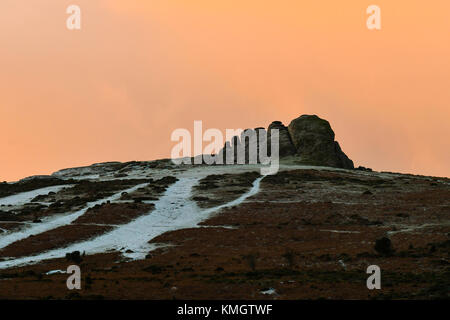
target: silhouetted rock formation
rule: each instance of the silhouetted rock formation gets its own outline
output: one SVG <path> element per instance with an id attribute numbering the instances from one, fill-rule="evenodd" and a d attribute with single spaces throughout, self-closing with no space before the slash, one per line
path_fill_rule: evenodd
<path id="1" fill-rule="evenodd" d="M 279 130 L 279 156 L 282 157 L 290 156 L 295 154 L 296 153 L 296 149 L 292 141 L 287 127 L 282 124 L 282 122 L 278 121 L 274 121 L 269 125 L 268 130 L 269 137 L 268 140 L 269 149 L 270 151 L 271 140 L 270 135 L 271 137 L 271 132 L 274 128 Z"/>
<path id="2" fill-rule="evenodd" d="M 291 138 L 301 162 L 308 163 L 314 165 L 326 166 L 350 169 L 354 168 L 353 161 L 349 159 L 341 149 L 338 142 L 334 140 L 335 135 L 328 121 L 322 119 L 315 115 L 303 115 L 298 118 L 293 120 L 288 127 Z"/>
<path id="3" fill-rule="evenodd" d="M 231 139 L 231 143 L 226 141 L 224 148 L 219 152 L 218 156 L 223 159 L 226 164 L 226 151 L 228 148 L 230 155 L 234 155 L 234 163 L 237 163 L 238 147 L 245 145 L 245 163 L 249 163 L 249 153 L 251 136 L 257 143 L 256 148 L 257 162 L 260 162 L 259 155 L 259 151 L 261 144 L 260 130 L 263 130 L 267 135 L 267 148 L 269 156 L 271 151 L 271 131 L 275 129 L 279 129 L 279 154 L 280 158 L 292 157 L 297 158 L 298 162 L 307 165 L 325 166 L 349 169 L 354 169 L 353 161 L 349 159 L 341 149 L 338 142 L 334 140 L 335 135 L 328 121 L 322 119 L 315 115 L 304 115 L 292 121 L 288 127 L 284 126 L 281 121 L 275 121 L 270 124 L 267 130 L 265 128 L 245 129 L 242 133 L 240 137 L 236 136 Z"/>

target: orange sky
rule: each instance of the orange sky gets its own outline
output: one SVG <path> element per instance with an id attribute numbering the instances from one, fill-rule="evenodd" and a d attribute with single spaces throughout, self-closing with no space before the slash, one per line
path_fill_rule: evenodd
<path id="1" fill-rule="evenodd" d="M 47 174 L 62 168 L 108 161 L 147 160 L 171 156 L 170 133 L 177 128 L 192 128 L 194 120 L 203 120 L 204 128 L 241 128 L 266 126 L 273 120 L 289 121 L 302 114 L 316 114 L 329 120 L 343 149 L 357 164 L 383 170 L 442 176 L 450 176 L 450 18 L 450 0 L 410 0 L 308 0 L 255 1 L 251 0 L 34 0 L 0 0 L 0 179 L 9 181 L 36 174 Z M 66 7 L 75 3 L 82 8 L 82 31 L 66 30 Z M 372 4 L 381 6 L 382 31 L 369 31 L 366 27 L 366 8 Z"/>

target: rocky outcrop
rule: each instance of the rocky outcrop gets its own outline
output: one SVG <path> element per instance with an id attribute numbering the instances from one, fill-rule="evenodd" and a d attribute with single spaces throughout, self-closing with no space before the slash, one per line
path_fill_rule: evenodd
<path id="1" fill-rule="evenodd" d="M 245 144 L 245 163 L 249 163 L 250 137 L 256 141 L 256 149 L 257 161 L 259 164 L 259 151 L 262 141 L 261 132 L 267 133 L 267 149 L 269 156 L 271 153 L 271 142 L 272 136 L 271 131 L 277 129 L 279 132 L 279 154 L 280 158 L 293 157 L 300 163 L 308 165 L 325 166 L 352 169 L 354 168 L 353 161 L 349 159 L 341 149 L 339 143 L 335 140 L 335 135 L 328 121 L 322 119 L 315 115 L 305 115 L 293 120 L 287 128 L 281 121 L 275 121 L 270 124 L 267 130 L 264 128 L 247 129 L 243 131 L 240 137 L 236 136 L 231 139 L 231 143 L 226 141 L 224 148 L 219 152 L 218 157 L 223 159 L 226 164 L 226 151 L 229 150 L 229 154 L 234 156 L 230 163 L 237 163 L 238 146 Z"/>
<path id="2" fill-rule="evenodd" d="M 279 156 L 282 157 L 290 156 L 295 154 L 296 150 L 294 145 L 292 141 L 287 127 L 282 124 L 282 122 L 278 121 L 274 121 L 269 125 L 268 130 L 268 147 L 270 151 L 271 141 L 271 131 L 275 129 L 279 129 Z"/>
<path id="3" fill-rule="evenodd" d="M 223 163 L 227 163 L 227 153 L 233 155 L 233 159 L 228 161 L 232 163 L 238 163 L 238 148 L 243 147 L 245 152 L 243 161 L 247 164 L 250 163 L 250 151 L 254 152 L 253 156 L 256 156 L 257 163 L 261 162 L 260 161 L 259 156 L 259 150 L 263 139 L 260 135 L 261 129 L 265 134 L 267 129 L 260 127 L 253 129 L 246 129 L 242 132 L 240 137 L 234 136 L 231 140 L 231 144 L 229 141 L 225 142 L 223 149 L 222 148 L 218 154 L 219 158 L 223 159 Z M 252 147 L 250 145 L 250 141 L 256 141 L 256 146 Z"/>
<path id="4" fill-rule="evenodd" d="M 300 161 L 306 164 L 335 167 L 349 169 L 354 169 L 353 161 L 349 159 L 341 149 L 338 142 L 334 140 L 335 135 L 328 121 L 322 119 L 315 115 L 303 115 L 298 118 L 293 120 L 288 126 L 288 130 Z"/>

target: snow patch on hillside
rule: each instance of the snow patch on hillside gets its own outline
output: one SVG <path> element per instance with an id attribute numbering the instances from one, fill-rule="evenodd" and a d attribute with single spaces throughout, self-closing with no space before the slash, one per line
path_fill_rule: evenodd
<path id="1" fill-rule="evenodd" d="M 28 203 L 37 196 L 50 194 L 48 193 L 53 192 L 58 192 L 63 189 L 71 187 L 74 185 L 61 185 L 55 186 L 47 187 L 26 192 L 19 193 L 8 197 L 0 198 L 0 206 L 7 206 L 11 205 L 15 206 L 22 205 Z"/>
<path id="2" fill-rule="evenodd" d="M 148 184 L 144 183 L 125 190 L 119 192 L 107 198 L 88 203 L 84 208 L 75 212 L 71 213 L 62 214 L 55 217 L 44 218 L 41 223 L 32 225 L 27 227 L 20 231 L 9 233 L 0 236 L 0 249 L 5 247 L 14 242 L 27 238 L 32 235 L 36 235 L 71 223 L 81 216 L 92 207 L 96 206 L 108 201 L 112 201 L 116 200 L 120 198 L 122 193 L 125 192 L 131 193 L 139 188 L 144 187 Z"/>
<path id="3" fill-rule="evenodd" d="M 111 250 L 118 250 L 126 257 L 132 259 L 144 259 L 150 250 L 157 249 L 157 245 L 147 243 L 152 239 L 166 232 L 182 229 L 198 227 L 199 223 L 207 219 L 212 214 L 226 207 L 238 205 L 258 192 L 262 177 L 255 180 L 251 189 L 236 200 L 218 207 L 202 210 L 191 200 L 192 188 L 203 176 L 188 174 L 190 175 L 181 176 L 177 182 L 169 187 L 161 198 L 155 202 L 155 209 L 148 214 L 141 217 L 108 233 L 87 241 L 74 244 L 67 247 L 53 250 L 32 256 L 0 262 L 0 269 L 35 263 L 50 259 L 64 257 L 67 252 L 79 251 L 88 254 L 102 253 Z"/>

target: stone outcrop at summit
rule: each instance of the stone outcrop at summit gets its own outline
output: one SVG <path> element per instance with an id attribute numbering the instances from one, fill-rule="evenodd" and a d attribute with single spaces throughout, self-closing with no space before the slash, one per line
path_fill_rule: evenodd
<path id="1" fill-rule="evenodd" d="M 350 169 L 354 169 L 354 164 L 341 149 L 339 143 L 335 139 L 335 134 L 328 121 L 322 119 L 315 115 L 303 115 L 298 118 L 293 120 L 288 127 L 290 135 L 300 161 L 306 163 L 314 165 L 326 166 Z"/>
<path id="2" fill-rule="evenodd" d="M 354 169 L 354 164 L 341 149 L 339 144 L 335 139 L 335 135 L 328 121 L 322 119 L 315 115 L 303 115 L 298 118 L 293 120 L 287 128 L 281 121 L 274 121 L 269 125 L 267 131 L 265 128 L 245 129 L 240 136 L 234 136 L 230 142 L 226 142 L 224 148 L 219 152 L 218 157 L 222 158 L 224 163 L 226 162 L 227 149 L 232 158 L 231 163 L 240 163 L 238 160 L 238 147 L 245 147 L 245 160 L 241 163 L 253 163 L 249 160 L 250 140 L 251 136 L 256 142 L 256 146 L 253 146 L 257 159 L 258 164 L 260 162 L 259 155 L 259 149 L 264 140 L 260 137 L 261 133 L 267 133 L 267 146 L 268 156 L 271 152 L 271 142 L 272 136 L 271 131 L 277 129 L 279 132 L 279 158 L 292 158 L 298 163 L 307 165 L 324 166 L 348 169 Z"/>
<path id="3" fill-rule="evenodd" d="M 287 127 L 282 124 L 282 122 L 278 121 L 274 121 L 269 125 L 268 130 L 268 147 L 270 151 L 271 140 L 270 138 L 272 130 L 277 129 L 279 130 L 279 155 L 280 157 L 284 157 L 294 155 L 296 154 L 296 149 L 293 143 L 291 138 Z"/>

